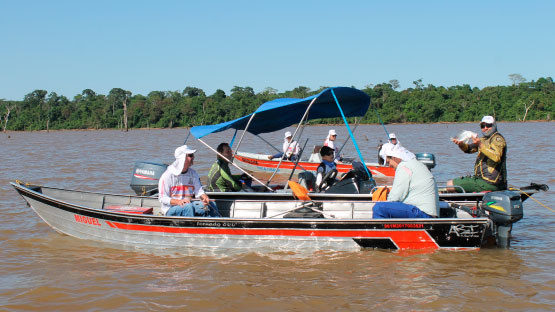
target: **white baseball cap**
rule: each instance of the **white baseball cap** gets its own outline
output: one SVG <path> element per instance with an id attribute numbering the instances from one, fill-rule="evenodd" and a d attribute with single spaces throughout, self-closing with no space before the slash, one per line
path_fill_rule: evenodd
<path id="1" fill-rule="evenodd" d="M 481 123 L 485 123 L 494 124 L 495 122 L 495 121 L 494 117 L 490 116 L 484 116 L 481 121 Z"/>
<path id="2" fill-rule="evenodd" d="M 186 145 L 182 145 L 175 150 L 174 155 L 176 159 L 172 165 L 170 167 L 172 174 L 177 175 L 181 174 L 187 155 L 196 153 L 196 150 L 191 149 Z"/>
<path id="3" fill-rule="evenodd" d="M 292 135 L 290 131 L 286 131 L 288 132 L 285 132 L 285 138 L 291 137 Z"/>
<path id="4" fill-rule="evenodd" d="M 389 135 L 389 139 L 396 139 L 396 137 L 395 133 L 390 133 Z"/>
<path id="5" fill-rule="evenodd" d="M 335 130 L 333 129 L 329 130 L 329 131 L 328 135 L 331 136 L 333 135 L 337 135 Z"/>

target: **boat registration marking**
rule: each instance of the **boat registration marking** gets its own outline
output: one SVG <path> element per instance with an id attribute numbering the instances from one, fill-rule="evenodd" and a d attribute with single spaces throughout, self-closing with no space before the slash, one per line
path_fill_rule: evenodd
<path id="1" fill-rule="evenodd" d="M 97 218 L 88 217 L 75 214 L 74 217 L 75 217 L 75 221 L 81 223 L 93 225 L 100 226 L 102 226 Z"/>

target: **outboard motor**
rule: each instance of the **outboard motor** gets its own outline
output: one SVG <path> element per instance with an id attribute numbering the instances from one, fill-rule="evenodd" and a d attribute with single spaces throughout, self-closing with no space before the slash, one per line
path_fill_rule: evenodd
<path id="1" fill-rule="evenodd" d="M 145 196 L 149 196 L 154 195 L 158 193 L 158 185 L 159 179 L 165 171 L 168 165 L 149 162 L 142 162 L 140 161 L 135 163 L 133 174 L 130 186 L 137 195 Z"/>
<path id="2" fill-rule="evenodd" d="M 430 170 L 435 167 L 436 163 L 434 154 L 430 153 L 418 153 L 416 154 L 415 155 L 417 160 L 418 160 L 427 166 L 429 170 Z"/>
<path id="3" fill-rule="evenodd" d="M 493 234 L 496 238 L 497 246 L 504 248 L 508 248 L 510 245 L 510 236 L 512 228 L 512 224 L 523 218 L 523 208 L 520 194 L 515 192 L 505 190 L 487 193 L 484 196 L 482 200 L 482 208 L 488 213 L 490 218 L 494 224 Z"/>

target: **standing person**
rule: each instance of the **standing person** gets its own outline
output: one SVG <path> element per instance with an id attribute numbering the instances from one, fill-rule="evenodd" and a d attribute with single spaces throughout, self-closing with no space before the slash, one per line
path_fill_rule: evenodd
<path id="1" fill-rule="evenodd" d="M 279 152 L 273 155 L 268 156 L 268 159 L 271 160 L 274 158 L 280 158 L 284 156 L 285 155 L 284 159 L 294 161 L 296 161 L 300 152 L 299 146 L 297 141 L 292 141 L 292 135 L 290 131 L 286 131 L 284 137 L 284 142 L 282 148 L 283 152 Z"/>
<path id="2" fill-rule="evenodd" d="M 195 170 L 190 168 L 193 164 L 196 150 L 190 149 L 186 144 L 177 148 L 174 153 L 175 160 L 162 175 L 159 181 L 159 200 L 161 204 L 161 210 L 164 215 L 171 216 L 186 216 L 191 217 L 195 216 L 214 217 L 219 215 L 216 205 L 210 201 L 209 197 L 205 194 L 201 184 L 199 176 Z M 193 197 L 200 198 L 200 201 L 192 201 Z"/>
<path id="3" fill-rule="evenodd" d="M 396 133 L 390 133 L 388 137 L 389 138 L 389 142 L 384 144 L 380 147 L 379 154 L 381 160 L 378 164 L 385 165 L 386 165 L 386 159 L 385 150 L 393 148 L 398 146 L 400 147 L 401 145 L 395 134 Z M 407 150 L 408 153 L 405 154 L 405 157 L 407 158 L 413 157 L 411 158 L 416 158 L 416 156 L 411 152 Z M 409 159 L 404 159 L 407 160 L 411 160 Z"/>
<path id="4" fill-rule="evenodd" d="M 506 156 L 507 152 L 507 147 L 505 139 L 498 131 L 494 117 L 490 116 L 484 116 L 481 121 L 480 125 L 483 138 L 473 137 L 468 144 L 453 138 L 452 140 L 464 153 L 473 153 L 478 152 L 474 167 L 474 176 L 463 177 L 447 181 L 447 190 L 453 192 L 460 192 L 461 187 L 466 192 L 477 192 L 502 190 L 507 188 Z M 452 186 L 459 186 L 459 189 Z"/>
<path id="5" fill-rule="evenodd" d="M 334 161 L 334 152 L 331 148 L 327 146 L 323 146 L 320 151 L 320 153 L 322 160 L 321 164 L 317 167 L 316 186 L 318 190 L 320 190 L 320 186 L 322 182 L 327 173 L 335 169 L 336 171 L 336 164 Z M 328 186 L 332 186 L 329 184 L 328 182 Z"/>
<path id="6" fill-rule="evenodd" d="M 240 191 L 242 187 L 241 179 L 244 177 L 241 175 L 232 175 L 229 166 L 229 162 L 225 159 L 218 155 L 216 160 L 209 171 L 207 187 L 209 191 L 218 191 L 225 192 Z M 217 152 L 229 160 L 231 160 L 233 153 L 228 143 L 220 143 L 217 148 Z"/>
<path id="7" fill-rule="evenodd" d="M 373 210 L 373 218 L 430 218 L 439 216 L 439 196 L 435 179 L 426 166 L 414 158 L 404 162 L 407 157 L 408 150 L 398 145 L 397 147 L 386 150 L 386 159 L 388 164 L 395 169 L 395 176 L 391 191 L 388 196 L 386 202 L 379 202 L 374 205 Z"/>
<path id="8" fill-rule="evenodd" d="M 342 160 L 342 158 L 339 154 L 339 150 L 337 146 L 335 146 L 335 141 L 337 137 L 337 133 L 334 129 L 330 129 L 326 138 L 324 142 L 323 146 L 326 146 L 332 149 L 334 154 L 334 160 L 337 164 L 338 163 Z"/>

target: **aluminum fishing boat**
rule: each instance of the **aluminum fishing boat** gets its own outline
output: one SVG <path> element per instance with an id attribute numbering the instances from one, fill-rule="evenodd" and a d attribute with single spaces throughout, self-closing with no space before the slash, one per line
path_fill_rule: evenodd
<path id="1" fill-rule="evenodd" d="M 308 200 L 300 200 L 291 192 L 236 192 L 232 193 L 214 192 L 208 194 L 218 207 L 221 217 L 213 218 L 163 216 L 160 212 L 158 198 L 139 196 L 106 194 L 27 184 L 17 181 L 11 184 L 37 214 L 41 218 L 56 231 L 77 238 L 147 249 L 168 248 L 174 250 L 191 247 L 210 248 L 238 248 L 248 251 L 275 250 L 359 250 L 363 248 L 373 248 L 398 250 L 417 249 L 437 249 L 470 250 L 493 244 L 503 247 L 509 247 L 512 224 L 523 217 L 522 193 L 507 191 L 486 193 L 465 200 L 461 194 L 454 195 L 449 202 L 442 201 L 439 218 L 425 219 L 372 219 L 372 209 L 375 203 L 368 195 L 313 193 Z M 527 196 L 537 192 L 529 189 Z"/>

